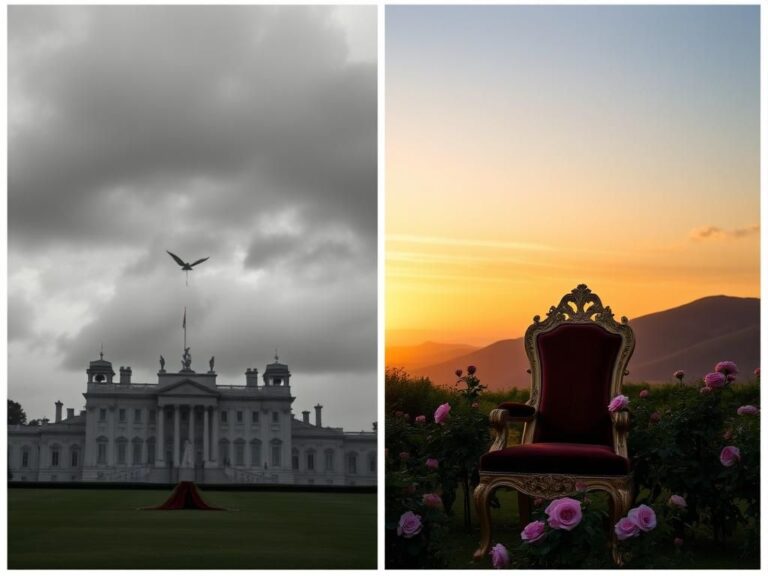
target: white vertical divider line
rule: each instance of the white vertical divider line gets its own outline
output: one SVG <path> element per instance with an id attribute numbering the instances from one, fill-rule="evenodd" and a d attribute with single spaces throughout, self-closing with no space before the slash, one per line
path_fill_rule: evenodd
<path id="1" fill-rule="evenodd" d="M 386 228 L 385 199 L 386 151 L 385 144 L 385 76 L 385 20 L 386 12 L 383 0 L 378 0 L 377 5 L 377 179 L 377 303 L 377 364 L 378 400 L 377 453 L 378 457 L 377 468 L 378 481 L 377 492 L 377 532 L 378 570 L 385 570 L 385 404 L 385 358 L 384 354 L 385 314 L 385 234 Z"/>

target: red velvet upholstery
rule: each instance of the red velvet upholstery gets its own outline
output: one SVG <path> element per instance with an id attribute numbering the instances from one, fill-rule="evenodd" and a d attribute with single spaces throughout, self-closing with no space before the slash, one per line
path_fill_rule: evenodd
<path id="1" fill-rule="evenodd" d="M 511 417 L 528 418 L 534 415 L 537 410 L 533 407 L 525 404 L 512 402 L 506 402 L 499 404 L 497 408 L 507 410 L 507 411 Z"/>
<path id="2" fill-rule="evenodd" d="M 612 376 L 622 342 L 621 336 L 609 332 L 600 326 L 591 324 L 563 324 L 550 331 L 538 335 L 536 343 L 541 369 L 541 393 L 533 443 L 558 442 L 612 446 L 612 425 L 607 408 L 610 398 L 610 388 Z"/>
<path id="3" fill-rule="evenodd" d="M 481 457 L 480 470 L 484 472 L 572 474 L 583 475 L 623 475 L 629 473 L 629 464 L 626 458 L 616 455 L 610 447 L 596 445 L 557 443 L 538 443 L 534 444 L 525 444 L 487 453 Z"/>

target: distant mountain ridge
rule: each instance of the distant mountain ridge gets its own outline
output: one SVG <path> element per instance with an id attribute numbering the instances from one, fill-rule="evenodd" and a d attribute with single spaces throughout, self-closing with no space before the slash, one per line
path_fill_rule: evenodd
<path id="1" fill-rule="evenodd" d="M 760 298 L 744 298 L 725 296 L 712 296 L 699 299 L 684 305 L 629 320 L 636 336 L 636 347 L 628 368 L 630 373 L 624 381 L 657 383 L 673 381 L 672 374 L 677 370 L 685 370 L 688 380 L 700 378 L 713 369 L 715 363 L 721 360 L 733 360 L 741 370 L 740 378 L 749 378 L 760 361 Z M 412 376 L 426 376 L 437 385 L 452 385 L 455 381 L 454 371 L 472 364 L 477 366 L 481 382 L 493 390 L 503 390 L 511 388 L 525 388 L 529 387 L 528 362 L 522 338 L 502 340 L 487 346 L 430 364 L 402 364 Z"/>

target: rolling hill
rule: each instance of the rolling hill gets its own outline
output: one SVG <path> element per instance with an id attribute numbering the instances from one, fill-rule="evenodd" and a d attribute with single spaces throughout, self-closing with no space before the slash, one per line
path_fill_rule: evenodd
<path id="1" fill-rule="evenodd" d="M 725 296 L 714 296 L 703 298 L 678 307 L 629 320 L 636 337 L 636 348 L 629 365 L 628 382 L 670 382 L 674 371 L 681 369 L 687 373 L 689 379 L 697 379 L 713 369 L 714 364 L 721 360 L 733 360 L 741 369 L 743 378 L 749 377 L 760 362 L 760 300 L 756 298 L 741 298 Z M 412 376 L 426 376 L 438 385 L 452 385 L 455 381 L 454 370 L 472 364 L 478 366 L 478 375 L 483 383 L 493 390 L 529 387 L 528 364 L 521 337 L 498 341 L 488 346 L 456 355 L 452 358 L 440 360 L 432 364 L 412 362 L 403 365 Z"/>

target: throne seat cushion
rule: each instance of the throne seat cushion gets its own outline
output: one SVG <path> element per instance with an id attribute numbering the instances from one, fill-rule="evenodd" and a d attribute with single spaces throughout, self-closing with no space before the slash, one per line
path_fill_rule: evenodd
<path id="1" fill-rule="evenodd" d="M 510 447 L 484 454 L 481 458 L 480 467 L 481 472 L 528 473 L 542 473 L 588 475 L 604 476 L 609 475 L 624 475 L 629 473 L 629 463 L 627 459 L 618 455 L 609 446 L 586 444 L 556 443 L 534 443 Z"/>

